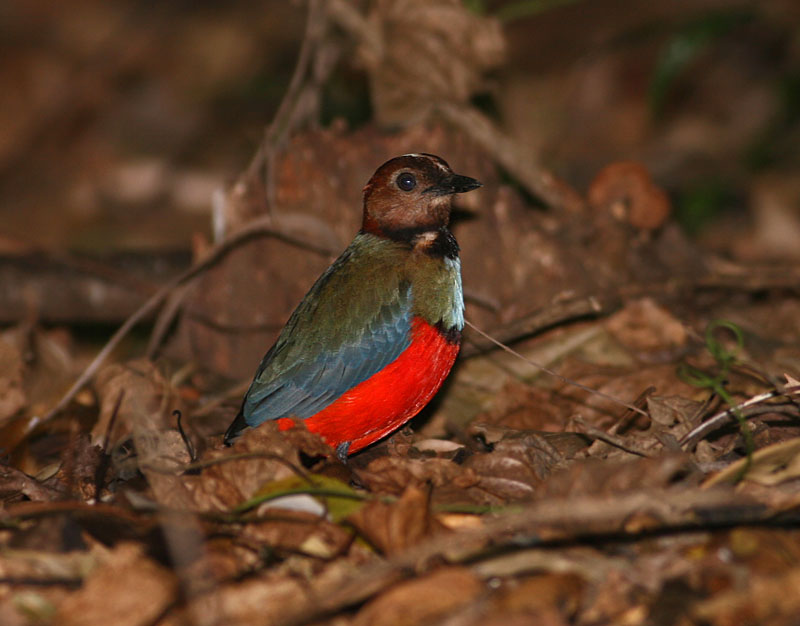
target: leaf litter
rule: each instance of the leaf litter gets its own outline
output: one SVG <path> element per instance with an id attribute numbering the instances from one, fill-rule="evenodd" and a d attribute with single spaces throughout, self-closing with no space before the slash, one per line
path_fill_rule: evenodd
<path id="1" fill-rule="evenodd" d="M 11 624 L 623 624 L 795 624 L 800 610 L 800 549 L 800 431 L 796 267 L 755 269 L 721 261 L 684 237 L 674 223 L 669 198 L 650 169 L 633 160 L 599 167 L 585 198 L 531 161 L 469 103 L 506 52 L 498 22 L 465 11 L 459 2 L 436 2 L 378 3 L 363 17 L 343 2 L 329 2 L 327 18 L 353 39 L 373 89 L 377 123 L 352 130 L 343 126 L 295 131 L 235 186 L 223 206 L 231 224 L 268 206 L 270 194 L 259 175 L 266 162 L 280 209 L 245 239 L 198 245 L 198 265 L 149 306 L 173 298 L 156 327 L 177 326 L 167 345 L 95 369 L 90 389 L 71 394 L 62 410 L 40 421 L 85 365 L 65 331 L 23 322 L 0 336 L 0 495 L 0 622 Z M 300 420 L 287 432 L 267 423 L 226 449 L 220 435 L 236 410 L 240 392 L 224 401 L 218 376 L 246 374 L 303 290 L 357 226 L 351 203 L 381 155 L 408 152 L 420 146 L 458 159 L 457 170 L 474 173 L 486 186 L 460 210 L 476 215 L 455 225 L 463 249 L 468 319 L 509 344 L 523 358 L 491 348 L 477 332 L 467 332 L 462 359 L 440 399 L 413 425 L 342 463 Z M 437 67 L 411 95 L 404 88 L 430 54 L 460 59 Z M 520 191 L 505 184 L 497 163 L 551 210 L 533 211 Z M 319 73 L 339 34 L 315 50 Z M 532 362 L 550 368 L 559 378 L 543 374 Z M 389 135 L 379 125 L 406 126 Z"/>
<path id="2" fill-rule="evenodd" d="M 649 298 L 633 301 L 612 317 L 578 324 L 583 340 L 569 343 L 570 329 L 523 340 L 517 349 L 538 359 L 552 340 L 572 345 L 547 363 L 561 375 L 608 394 L 599 398 L 564 381 L 544 378 L 525 363 L 510 365 L 494 351 L 471 357 L 454 376 L 450 394 L 473 394 L 476 380 L 491 390 L 466 420 L 457 402 L 441 404 L 418 432 L 405 430 L 342 464 L 324 443 L 298 423 L 287 432 L 270 423 L 248 432 L 232 448 L 223 447 L 219 434 L 232 413 L 224 404 L 203 419 L 217 420 L 217 431 L 210 436 L 190 420 L 204 393 L 185 393 L 165 374 L 164 365 L 143 359 L 107 365 L 94 380 L 95 402 L 74 408 L 12 450 L 2 474 L 4 551 L 1 557 L 4 613 L 60 623 L 168 624 L 173 623 L 309 623 L 398 624 L 455 622 L 473 624 L 536 619 L 540 623 L 652 623 L 673 614 L 678 623 L 787 623 L 797 603 L 775 590 L 795 583 L 794 558 L 784 550 L 798 539 L 798 444 L 794 377 L 769 392 L 769 378 L 741 369 L 749 356 L 747 341 L 727 347 L 708 343 L 709 334 Z M 743 411 L 762 408 L 738 421 L 712 387 L 697 387 L 681 377 L 681 366 L 720 384 Z M 704 418 L 730 414 L 699 439 L 681 445 Z M 646 416 L 613 402 L 609 395 L 641 407 Z M 174 410 L 186 412 L 186 433 L 179 432 Z M 93 420 L 85 435 L 69 424 Z M 749 458 L 744 428 L 757 443 Z"/>

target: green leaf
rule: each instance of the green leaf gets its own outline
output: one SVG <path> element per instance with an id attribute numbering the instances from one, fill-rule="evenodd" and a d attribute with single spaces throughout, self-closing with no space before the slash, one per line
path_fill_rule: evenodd
<path id="1" fill-rule="evenodd" d="M 713 320 L 707 327 L 705 332 L 706 348 L 716 361 L 719 369 L 715 376 L 685 363 L 680 365 L 677 374 L 685 382 L 696 387 L 708 389 L 720 397 L 730 408 L 739 425 L 739 430 L 745 444 L 746 454 L 746 459 L 741 465 L 741 471 L 735 476 L 735 481 L 741 480 L 750 468 L 755 444 L 750 430 L 747 425 L 746 419 L 741 410 L 734 405 L 734 400 L 726 387 L 728 377 L 731 367 L 737 362 L 737 355 L 744 345 L 744 339 L 742 331 L 735 323 L 725 320 Z M 717 329 L 724 329 L 730 331 L 734 336 L 737 345 L 733 351 L 729 351 L 717 338 Z"/>
<path id="2" fill-rule="evenodd" d="M 242 513 L 266 502 L 288 496 L 302 494 L 310 495 L 322 503 L 325 507 L 331 520 L 338 523 L 342 519 L 361 508 L 369 496 L 355 490 L 345 483 L 337 479 L 319 475 L 314 475 L 308 479 L 298 476 L 293 476 L 266 484 L 250 499 L 236 507 L 235 512 Z"/>

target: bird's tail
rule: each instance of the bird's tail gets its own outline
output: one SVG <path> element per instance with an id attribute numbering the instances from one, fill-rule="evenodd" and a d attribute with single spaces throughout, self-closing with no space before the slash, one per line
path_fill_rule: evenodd
<path id="1" fill-rule="evenodd" d="M 224 441 L 225 445 L 230 446 L 241 435 L 243 431 L 249 427 L 241 410 L 240 410 L 236 417 L 227 430 L 224 436 Z"/>

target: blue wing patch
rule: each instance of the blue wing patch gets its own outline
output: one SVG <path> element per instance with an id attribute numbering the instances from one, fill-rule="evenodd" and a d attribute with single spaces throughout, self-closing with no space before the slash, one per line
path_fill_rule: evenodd
<path id="1" fill-rule="evenodd" d="M 390 285 L 368 280 L 347 300 L 337 295 L 341 288 L 331 276 L 350 260 L 346 252 L 317 282 L 292 316 L 277 341 L 264 358 L 245 398 L 242 409 L 244 419 L 249 426 L 256 426 L 268 420 L 292 416 L 307 418 L 326 408 L 348 390 L 372 376 L 394 360 L 409 346 L 412 315 L 410 283 L 400 282 Z M 321 329 L 317 316 L 347 316 L 348 324 L 331 324 Z"/>

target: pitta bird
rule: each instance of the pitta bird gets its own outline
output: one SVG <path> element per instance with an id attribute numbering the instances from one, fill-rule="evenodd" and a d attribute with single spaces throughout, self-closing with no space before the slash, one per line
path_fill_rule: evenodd
<path id="1" fill-rule="evenodd" d="M 248 427 L 255 427 L 269 420 L 278 420 L 281 430 L 292 428 L 292 418 L 302 418 L 309 430 L 320 434 L 342 460 L 395 430 L 414 416 L 432 399 L 449 373 L 459 351 L 464 320 L 464 309 L 458 244 L 448 228 L 453 195 L 470 191 L 482 186 L 476 179 L 454 173 L 442 158 L 429 154 L 408 154 L 391 159 L 378 168 L 363 190 L 363 225 L 350 245 L 313 285 L 262 360 L 237 415 L 224 436 L 229 445 Z"/>

